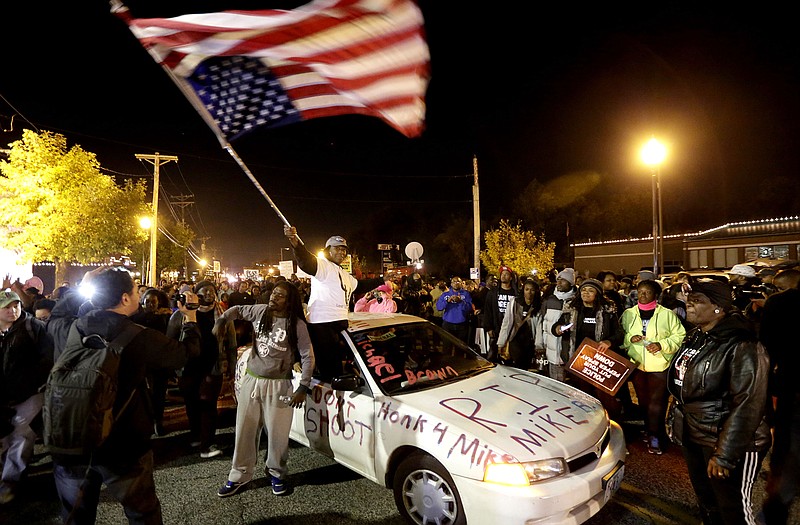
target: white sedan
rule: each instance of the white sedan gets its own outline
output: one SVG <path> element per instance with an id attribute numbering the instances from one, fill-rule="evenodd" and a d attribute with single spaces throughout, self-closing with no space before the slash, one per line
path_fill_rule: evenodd
<path id="1" fill-rule="evenodd" d="M 352 373 L 333 380 L 331 384 L 315 381 L 303 410 L 296 410 L 290 437 L 318 451 L 371 480 L 392 489 L 398 509 L 411 524 L 579 524 L 599 511 L 619 486 L 624 473 L 625 445 L 621 428 L 609 419 L 599 401 L 565 384 L 519 369 L 493 365 L 432 323 L 406 314 L 351 314 L 348 331 L 341 333 L 350 351 L 348 366 Z"/>

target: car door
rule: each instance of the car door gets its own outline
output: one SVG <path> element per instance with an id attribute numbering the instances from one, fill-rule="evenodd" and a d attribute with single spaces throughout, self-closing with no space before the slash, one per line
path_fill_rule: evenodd
<path id="1" fill-rule="evenodd" d="M 330 457 L 371 480 L 375 481 L 375 440 L 374 436 L 375 400 L 372 390 L 369 385 L 365 384 L 355 391 L 334 391 L 329 383 L 314 379 L 304 407 L 295 413 L 292 430 L 292 438 Z M 354 355 L 351 364 L 361 377 L 367 377 L 360 368 L 362 364 Z M 299 374 L 294 372 L 295 386 L 299 381 Z M 347 344 L 348 351 L 352 352 L 352 348 Z"/>

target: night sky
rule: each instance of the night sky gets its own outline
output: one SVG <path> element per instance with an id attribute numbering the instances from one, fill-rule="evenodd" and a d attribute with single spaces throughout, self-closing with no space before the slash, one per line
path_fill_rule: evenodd
<path id="1" fill-rule="evenodd" d="M 427 249 L 452 217 L 471 218 L 472 155 L 478 155 L 482 218 L 488 224 L 506 215 L 515 196 L 534 178 L 544 182 L 575 172 L 600 173 L 608 192 L 650 192 L 649 172 L 638 160 L 638 149 L 653 134 L 670 145 L 670 156 L 662 169 L 666 232 L 691 231 L 732 221 L 790 215 L 800 212 L 798 133 L 800 126 L 800 51 L 789 14 L 764 3 L 741 8 L 689 5 L 585 8 L 575 3 L 555 10 L 531 6 L 497 9 L 498 4 L 483 4 L 483 10 L 466 7 L 473 4 L 421 1 L 432 58 L 426 127 L 422 137 L 409 140 L 374 117 L 348 116 L 319 119 L 272 130 L 256 131 L 232 144 L 307 244 L 318 248 L 334 233 L 357 237 L 363 253 L 380 243 L 420 242 Z M 15 2 L 0 40 L 0 96 L 0 144 L 17 140 L 30 120 L 38 129 L 55 131 L 96 154 L 104 167 L 123 174 L 145 175 L 153 169 L 133 156 L 157 152 L 179 156 L 180 162 L 162 166 L 162 186 L 168 195 L 195 194 L 195 205 L 187 211 L 190 225 L 223 262 L 223 266 L 242 267 L 257 259 L 277 260 L 285 243 L 279 219 L 172 83 L 102 0 L 41 5 L 33 2 Z M 136 18 L 237 8 L 292 8 L 297 2 L 179 2 L 127 1 Z M 630 231 L 631 236 L 648 235 L 647 231 Z"/>

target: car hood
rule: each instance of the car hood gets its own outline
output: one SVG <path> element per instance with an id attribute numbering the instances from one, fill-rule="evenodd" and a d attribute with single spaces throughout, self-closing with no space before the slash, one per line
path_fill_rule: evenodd
<path id="1" fill-rule="evenodd" d="M 557 457 L 569 460 L 597 447 L 607 431 L 609 423 L 604 409 L 597 399 L 563 383 L 529 372 L 503 366 L 497 366 L 478 375 L 423 391 L 395 396 L 395 400 L 405 405 L 405 411 L 417 411 L 431 417 L 431 423 L 449 427 L 438 443 L 448 449 L 447 456 L 484 450 L 486 456 L 490 450 L 498 460 L 522 462 Z"/>

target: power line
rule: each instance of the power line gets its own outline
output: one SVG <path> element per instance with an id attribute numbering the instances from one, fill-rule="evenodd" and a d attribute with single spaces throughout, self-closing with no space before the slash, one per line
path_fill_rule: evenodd
<path id="1" fill-rule="evenodd" d="M 29 124 L 38 132 L 41 131 L 29 120 L 10 102 L 0 93 L 0 98 L 17 114 L 24 120 Z M 13 120 L 13 115 L 12 118 Z"/>

